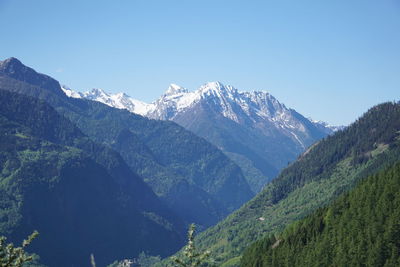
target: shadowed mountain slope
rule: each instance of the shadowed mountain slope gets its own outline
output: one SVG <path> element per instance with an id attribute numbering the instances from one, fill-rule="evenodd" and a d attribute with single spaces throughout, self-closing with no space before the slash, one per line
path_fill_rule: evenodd
<path id="1" fill-rule="evenodd" d="M 42 261 L 50 266 L 81 266 L 88 262 L 90 254 L 94 253 L 99 264 L 104 265 L 118 258 L 132 257 L 144 250 L 157 254 L 167 255 L 175 251 L 182 243 L 184 239 L 185 226 L 137 175 L 131 171 L 119 154 L 105 146 L 96 144 L 88 138 L 73 124 L 67 119 L 61 116 L 51 107 L 42 101 L 0 89 L 0 234 L 8 236 L 13 241 L 19 241 L 35 229 L 40 232 L 40 236 L 29 248 L 41 256 Z M 163 246 L 166 241 L 171 246 Z"/>
<path id="2" fill-rule="evenodd" d="M 361 179 L 380 170 L 386 166 L 397 162 L 400 158 L 400 103 L 385 103 L 372 108 L 354 123 L 345 129 L 325 138 L 310 148 L 293 163 L 288 167 L 259 194 L 237 211 L 215 226 L 198 235 L 197 242 L 199 249 L 210 249 L 218 264 L 225 266 L 237 266 L 242 252 L 250 244 L 264 236 L 281 231 L 286 225 L 304 217 L 322 206 L 326 205 L 343 193 L 349 190 Z"/>
<path id="3" fill-rule="evenodd" d="M 218 221 L 250 199 L 253 195 L 239 167 L 214 146 L 190 132 L 172 122 L 151 120 L 124 110 L 116 109 L 94 101 L 70 98 L 63 93 L 58 82 L 25 66 L 18 59 L 11 58 L 0 63 L 0 89 L 11 91 L 35 97 L 43 100 L 48 103 L 64 116 L 77 125 L 80 130 L 94 141 L 112 148 L 119 152 L 122 157 L 132 170 L 142 177 L 145 182 L 150 185 L 155 193 L 167 203 L 169 207 L 187 223 L 194 222 L 204 227 L 212 225 Z"/>

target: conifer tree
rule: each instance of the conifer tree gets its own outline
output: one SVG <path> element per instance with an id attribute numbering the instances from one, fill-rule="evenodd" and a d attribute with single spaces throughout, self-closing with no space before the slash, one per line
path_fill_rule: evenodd
<path id="1" fill-rule="evenodd" d="M 24 263 L 29 262 L 33 260 L 33 256 L 27 254 L 24 249 L 38 236 L 38 232 L 34 231 L 26 240 L 24 240 L 21 247 L 14 247 L 13 243 L 6 244 L 6 237 L 2 236 L 0 238 L 0 267 L 22 267 Z"/>
<path id="2" fill-rule="evenodd" d="M 198 252 L 196 248 L 194 243 L 195 225 L 191 224 L 189 228 L 188 235 L 188 243 L 185 248 L 183 253 L 184 257 L 181 258 L 175 257 L 172 258 L 175 264 L 175 266 L 180 267 L 193 267 L 200 266 L 209 257 L 210 253 L 210 251 L 200 252 Z"/>

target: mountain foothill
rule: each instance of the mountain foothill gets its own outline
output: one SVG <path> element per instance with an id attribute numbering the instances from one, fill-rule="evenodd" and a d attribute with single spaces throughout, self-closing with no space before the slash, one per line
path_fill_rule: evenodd
<path id="1" fill-rule="evenodd" d="M 192 92 L 172 83 L 163 95 L 152 103 L 145 103 L 123 93 L 113 94 L 97 89 L 82 93 L 61 85 L 58 81 L 23 64 L 14 57 L 0 62 L 0 236 L 6 236 L 9 242 L 19 243 L 36 229 L 40 233 L 27 250 L 40 256 L 30 266 L 88 266 L 93 253 L 98 266 L 106 266 L 114 261 L 151 255 L 163 257 L 142 266 L 171 266 L 173 262 L 169 256 L 183 257 L 188 225 L 195 222 L 199 233 L 194 240 L 197 251 L 210 251 L 210 258 L 201 266 L 400 266 L 400 207 L 399 203 L 400 117 L 400 103 L 390 102 L 374 106 L 348 127 L 336 127 L 307 118 L 282 103 L 266 91 L 242 91 L 219 82 L 209 82 Z"/>

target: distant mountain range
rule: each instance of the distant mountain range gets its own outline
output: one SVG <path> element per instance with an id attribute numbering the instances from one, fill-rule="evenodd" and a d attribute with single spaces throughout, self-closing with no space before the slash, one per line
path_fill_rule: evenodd
<path id="1" fill-rule="evenodd" d="M 151 255 L 168 256 L 183 245 L 187 224 L 194 222 L 202 231 L 194 240 L 199 251 L 210 250 L 214 265 L 227 267 L 248 266 L 323 266 L 331 264 L 342 266 L 368 265 L 375 266 L 399 266 L 399 239 L 400 103 L 388 102 L 373 107 L 355 122 L 346 128 L 335 128 L 307 118 L 288 108 L 266 92 L 243 92 L 217 82 L 206 84 L 193 93 L 174 84 L 154 103 L 148 104 L 135 100 L 123 94 L 110 95 L 98 89 L 82 94 L 61 86 L 57 81 L 22 64 L 17 58 L 0 61 L 0 233 L 16 244 L 35 229 L 41 233 L 29 248 L 40 255 L 40 261 L 50 266 L 82 266 L 88 263 L 89 253 L 94 253 L 98 265 L 104 266 L 114 260 L 136 257 L 142 250 Z M 152 266 L 166 266 L 171 258 Z M 280 174 L 268 183 L 278 170 L 283 168 Z"/>
<path id="2" fill-rule="evenodd" d="M 34 230 L 39 230 L 40 236 L 30 248 L 36 253 L 40 254 L 42 261 L 50 266 L 81 266 L 88 261 L 90 253 L 95 253 L 97 261 L 103 265 L 110 263 L 116 258 L 121 258 L 147 250 L 163 255 L 168 255 L 183 245 L 185 226 L 181 219 L 158 198 L 144 181 L 128 167 L 119 154 L 106 146 L 94 143 L 71 122 L 59 114 L 50 106 L 42 101 L 16 93 L 0 89 L 0 235 L 6 235 L 13 242 L 21 242 L 26 235 Z M 160 245 L 168 241 L 169 246 Z"/>
<path id="3" fill-rule="evenodd" d="M 67 97 L 57 81 L 24 65 L 15 57 L 0 62 L 0 235 L 5 235 L 13 242 L 19 242 L 36 228 L 42 235 L 31 248 L 40 255 L 44 263 L 53 266 L 83 266 L 88 262 L 89 254 L 93 252 L 99 265 L 104 266 L 112 260 L 135 257 L 142 251 L 155 255 L 167 256 L 182 246 L 188 223 L 195 223 L 202 229 L 214 224 L 239 207 L 254 196 L 239 167 L 215 146 L 173 122 L 153 120 L 94 101 Z"/>
<path id="4" fill-rule="evenodd" d="M 314 222 L 303 228 L 296 227 L 297 237 L 289 243 L 298 250 L 307 249 L 314 261 L 306 262 L 306 257 L 296 255 L 301 263 L 297 264 L 289 261 L 290 257 L 285 258 L 286 254 L 293 256 L 292 251 L 277 255 L 268 248 L 268 237 L 278 236 L 287 225 L 289 233 L 293 223 L 344 195 L 365 178 L 397 163 L 400 159 L 400 104 L 394 103 L 383 103 L 372 108 L 355 122 L 344 129 L 314 144 L 295 161 L 286 168 L 255 197 L 218 224 L 199 234 L 197 240 L 197 247 L 201 250 L 209 249 L 213 253 L 212 257 L 217 260 L 217 266 L 239 266 L 241 254 L 246 247 L 262 237 L 267 238 L 251 249 L 245 260 L 245 266 L 304 266 L 329 266 L 332 262 L 328 257 L 315 257 L 316 251 L 322 255 L 329 254 L 325 247 L 319 250 L 313 245 L 308 246 L 308 240 L 314 240 L 319 234 L 312 231 L 319 225 Z M 365 249 L 361 245 L 382 237 L 382 233 L 371 225 L 367 223 L 366 227 L 351 228 L 347 233 L 341 231 L 350 228 L 346 225 L 333 225 L 336 230 L 340 231 L 341 237 L 350 239 L 342 240 L 336 235 L 331 236 L 338 244 L 343 242 L 350 246 L 341 255 L 360 255 L 353 252 Z M 389 205 L 388 209 L 382 207 L 378 214 L 380 218 L 390 217 L 398 220 L 399 206 L 394 202 L 384 200 Z M 365 201 L 360 199 L 356 206 L 342 206 L 344 210 L 371 211 L 369 217 L 374 211 L 376 203 Z M 280 259 L 271 265 L 267 264 L 263 265 L 259 259 L 267 257 L 266 253 L 270 253 Z M 357 217 L 353 214 L 346 217 L 348 223 L 360 225 L 361 220 L 356 219 L 363 216 L 363 212 Z M 370 191 L 363 192 L 363 196 L 373 200 L 379 191 L 374 191 L 374 185 L 370 185 Z M 353 259 L 343 258 L 338 266 L 355 266 Z M 376 243 L 376 250 L 388 251 L 383 243 Z M 381 190 L 382 186 L 399 188 L 398 184 L 387 186 L 383 180 L 379 185 Z M 334 254 L 338 252 L 337 247 L 328 247 Z M 382 229 L 378 222 L 374 220 L 373 225 Z M 326 216 L 317 215 L 313 216 L 325 220 Z M 382 266 L 385 264 L 366 264 L 370 266 Z M 400 225 L 396 223 L 396 231 L 400 232 Z M 362 236 L 369 236 L 363 241 L 358 238 Z M 398 181 L 398 172 L 392 181 Z M 331 214 L 339 218 L 340 212 Z M 361 241 L 355 245 L 355 240 Z M 256 252 L 256 258 L 251 251 Z M 369 251 L 374 250 L 368 246 Z M 300 226 L 304 221 L 296 225 Z M 256 248 L 258 252 L 251 250 Z M 366 228 L 370 231 L 365 232 Z M 359 191 L 353 197 L 358 195 Z M 370 209 L 365 207 L 374 207 Z"/>
<path id="5" fill-rule="evenodd" d="M 306 118 L 292 109 L 288 108 L 267 92 L 263 91 L 242 92 L 231 86 L 226 86 L 219 82 L 210 82 L 191 92 L 180 86 L 171 84 L 163 95 L 153 103 L 148 104 L 135 99 L 123 93 L 109 94 L 100 89 L 94 89 L 85 93 L 75 92 L 64 85 L 63 90 L 68 96 L 76 98 L 84 98 L 101 102 L 110 106 L 122 109 L 154 119 L 163 120 L 171 120 L 202 137 L 217 146 L 237 164 L 241 167 L 246 178 L 252 189 L 256 193 L 284 167 L 314 142 L 344 127 L 331 126 L 326 123 Z"/>

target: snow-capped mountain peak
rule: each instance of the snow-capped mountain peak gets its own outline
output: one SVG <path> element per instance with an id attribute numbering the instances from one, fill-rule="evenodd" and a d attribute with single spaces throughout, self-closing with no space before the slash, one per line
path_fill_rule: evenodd
<path id="1" fill-rule="evenodd" d="M 237 163 L 242 169 L 255 192 L 260 191 L 265 182 L 277 175 L 278 171 L 314 142 L 333 132 L 334 128 L 323 122 L 308 119 L 281 103 L 267 91 L 241 91 L 230 85 L 225 85 L 220 82 L 209 82 L 190 92 L 185 88 L 175 84 L 169 85 L 166 91 L 155 101 L 149 104 L 134 99 L 123 93 L 110 94 L 98 89 L 83 93 L 77 93 L 66 87 L 62 88 L 69 97 L 87 98 L 104 103 L 110 106 L 122 109 L 153 119 L 173 121 L 211 142 L 223 151 Z"/>
<path id="2" fill-rule="evenodd" d="M 101 99 L 102 99 L 106 102 L 109 97 L 110 99 L 110 95 L 105 92 L 104 90 L 97 88 L 93 88 L 92 90 L 84 93 L 85 97 L 92 100 Z"/>
<path id="3" fill-rule="evenodd" d="M 178 85 L 171 83 L 173 84 L 170 84 L 167 90 L 164 95 L 168 96 L 184 93 L 188 93 L 188 90 L 185 88 Z"/>
<path id="4" fill-rule="evenodd" d="M 128 98 L 130 97 L 126 94 L 122 92 L 118 93 L 116 93 L 115 96 L 119 98 Z"/>
<path id="5" fill-rule="evenodd" d="M 339 126 L 331 125 L 323 121 L 319 120 L 315 120 L 309 117 L 307 118 L 317 127 L 321 129 L 329 129 L 328 133 L 330 132 L 334 132 L 342 130 L 346 128 L 346 126 Z"/>
<path id="6" fill-rule="evenodd" d="M 229 85 L 226 86 L 220 82 L 216 81 L 217 82 L 209 82 L 200 87 L 197 91 L 200 94 L 204 97 L 207 96 L 211 96 L 224 97 L 222 96 L 229 97 L 234 97 L 232 96 L 238 92 L 238 90 L 237 89 Z"/>
<path id="7" fill-rule="evenodd" d="M 103 103 L 110 106 L 121 109 L 126 109 L 131 112 L 143 115 L 147 114 L 150 109 L 152 108 L 152 104 L 148 104 L 138 100 L 132 98 L 126 94 L 122 92 L 114 94 L 107 93 L 102 89 L 94 88 L 91 90 L 83 93 L 74 91 L 63 84 L 62 89 L 68 97 L 79 98 L 83 98 L 92 100 Z"/>
<path id="8" fill-rule="evenodd" d="M 85 98 L 101 102 L 110 106 L 122 109 L 126 109 L 130 111 L 153 119 L 170 120 L 174 120 L 178 115 L 189 111 L 196 110 L 198 105 L 214 113 L 240 124 L 245 123 L 251 125 L 261 125 L 268 124 L 273 125 L 278 129 L 286 129 L 292 135 L 294 130 L 301 132 L 305 132 L 305 126 L 303 121 L 298 119 L 298 115 L 295 111 L 288 108 L 269 93 L 265 91 L 240 91 L 234 87 L 229 85 L 225 85 L 220 82 L 216 81 L 206 83 L 196 90 L 191 92 L 187 89 L 181 86 L 174 84 L 170 84 L 164 94 L 154 102 L 149 104 L 132 98 L 123 93 L 109 94 L 101 89 L 92 89 L 91 91 L 83 93 L 77 93 L 65 86 L 62 88 L 69 97 Z M 314 121 L 309 119 L 312 124 L 319 129 L 328 133 L 337 130 L 336 128 L 323 123 Z"/>
<path id="9" fill-rule="evenodd" d="M 69 97 L 76 98 L 82 98 L 84 97 L 82 93 L 78 92 L 76 92 L 71 89 L 67 86 L 66 85 L 62 85 L 61 88 L 64 93 Z"/>
<path id="10" fill-rule="evenodd" d="M 201 92 L 212 91 L 224 91 L 226 90 L 225 85 L 218 81 L 214 81 L 216 82 L 209 82 L 201 86 L 201 87 L 197 90 Z"/>

